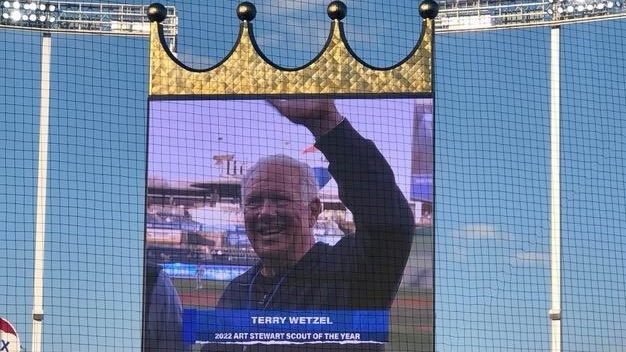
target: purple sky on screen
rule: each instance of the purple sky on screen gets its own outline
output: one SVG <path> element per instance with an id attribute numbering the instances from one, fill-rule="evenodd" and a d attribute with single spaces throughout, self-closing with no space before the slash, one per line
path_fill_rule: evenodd
<path id="1" fill-rule="evenodd" d="M 231 154 L 240 166 L 253 163 L 261 156 L 279 153 L 285 154 L 306 162 L 313 167 L 327 166 L 320 152 L 304 152 L 314 143 L 314 139 L 306 129 L 289 122 L 264 100 L 180 100 L 176 101 L 150 101 L 149 159 L 149 177 L 163 179 L 169 182 L 184 181 L 209 181 L 224 175 L 224 165 L 216 165 L 215 156 Z M 375 142 L 395 171 L 397 182 L 406 195 L 409 191 L 413 117 L 416 103 L 430 103 L 429 99 L 406 98 L 402 99 L 338 99 L 336 103 L 341 113 L 348 118 L 361 134 Z"/>

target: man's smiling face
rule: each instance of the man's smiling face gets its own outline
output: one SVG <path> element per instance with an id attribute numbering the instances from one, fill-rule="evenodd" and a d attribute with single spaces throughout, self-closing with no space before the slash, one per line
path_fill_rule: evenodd
<path id="1" fill-rule="evenodd" d="M 305 199 L 301 182 L 300 170 L 293 166 L 274 163 L 269 163 L 260 166 L 246 182 L 243 188 L 245 193 L 243 197 L 245 223 L 247 235 L 256 253 L 262 260 L 285 263 L 293 263 L 301 258 L 310 248 L 314 242 L 312 229 L 319 214 L 319 201 Z"/>

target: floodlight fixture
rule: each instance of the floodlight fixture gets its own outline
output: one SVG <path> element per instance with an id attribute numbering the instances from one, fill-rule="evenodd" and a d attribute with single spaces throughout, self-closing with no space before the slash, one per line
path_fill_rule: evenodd
<path id="1" fill-rule="evenodd" d="M 9 0 L 5 0 L 2 5 L 2 15 L 0 19 L 0 26 L 23 27 L 32 28 L 51 29 L 52 27 L 50 19 L 55 18 L 59 15 L 56 11 L 56 6 L 49 6 L 48 3 L 41 3 L 30 1 L 27 2 L 18 0 L 11 2 Z"/>
<path id="2" fill-rule="evenodd" d="M 111 35 L 149 36 L 150 21 L 146 15 L 149 5 L 137 5 L 109 3 L 43 0 L 0 0 L 0 27 L 10 27 L 44 31 L 48 31 L 113 34 Z M 169 46 L 175 51 L 178 22 L 176 10 L 173 6 L 166 6 L 167 18 L 161 23 Z"/>
<path id="3" fill-rule="evenodd" d="M 624 0 L 523 0 L 519 1 L 503 0 L 492 0 L 488 1 L 476 0 L 451 0 L 439 2 L 440 8 L 435 24 L 437 32 L 458 32 L 470 30 L 475 31 L 506 28 L 542 26 L 553 26 L 565 22 L 595 21 L 604 18 L 621 18 L 626 17 L 626 11 L 623 7 Z M 490 19 L 487 21 L 477 21 L 486 18 Z M 471 27 L 466 23 L 473 23 Z"/>

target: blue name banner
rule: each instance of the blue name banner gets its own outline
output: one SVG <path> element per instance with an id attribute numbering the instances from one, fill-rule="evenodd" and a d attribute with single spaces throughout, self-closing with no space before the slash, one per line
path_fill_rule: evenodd
<path id="1" fill-rule="evenodd" d="M 422 174 L 420 175 L 413 175 L 411 178 L 411 192 L 410 190 L 412 200 L 424 201 L 433 202 L 433 174 Z"/>
<path id="2" fill-rule="evenodd" d="M 298 343 L 324 342 L 347 343 L 383 343 L 388 341 L 389 310 L 311 310 L 277 311 L 223 309 L 209 310 L 185 309 L 183 317 L 184 327 L 184 338 L 186 343 L 204 342 L 215 343 Z"/>

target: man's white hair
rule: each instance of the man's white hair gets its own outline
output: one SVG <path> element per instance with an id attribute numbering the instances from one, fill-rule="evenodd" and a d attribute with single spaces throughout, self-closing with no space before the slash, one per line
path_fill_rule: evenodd
<path id="1" fill-rule="evenodd" d="M 303 198 L 307 202 L 315 199 L 318 195 L 318 188 L 314 173 L 311 167 L 307 164 L 289 156 L 282 154 L 277 154 L 260 158 L 255 164 L 246 170 L 241 182 L 241 187 L 242 201 L 246 191 L 246 186 L 250 179 L 265 165 L 279 165 L 297 169 L 299 178 L 298 180 Z"/>

